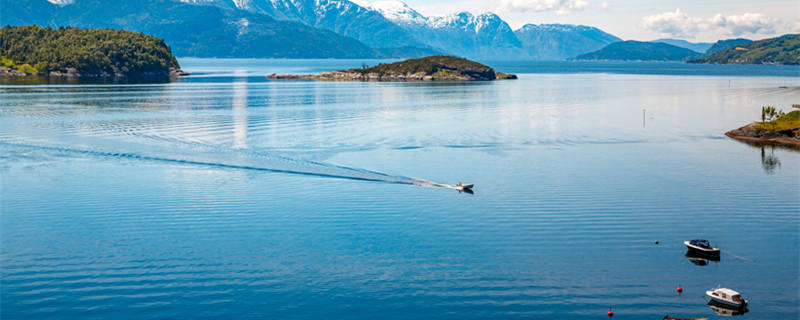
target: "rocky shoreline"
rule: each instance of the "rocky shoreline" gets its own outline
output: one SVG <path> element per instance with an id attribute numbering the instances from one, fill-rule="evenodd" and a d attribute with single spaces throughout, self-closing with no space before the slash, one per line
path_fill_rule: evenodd
<path id="1" fill-rule="evenodd" d="M 267 76 L 268 79 L 277 80 L 309 80 L 332 81 L 379 81 L 392 82 L 415 81 L 487 81 L 507 79 L 517 79 L 516 75 L 502 73 L 482 64 L 465 59 L 451 56 L 431 56 L 422 58 L 412 59 L 386 64 L 381 64 L 371 67 L 363 65 L 361 69 L 356 69 L 329 71 L 313 75 L 283 74 L 285 75 L 273 74 Z"/>
<path id="2" fill-rule="evenodd" d="M 756 123 L 752 123 L 737 129 L 726 132 L 725 135 L 731 138 L 743 141 L 770 144 L 774 144 L 792 147 L 796 149 L 800 150 L 800 127 L 775 133 L 765 130 L 760 129 Z"/>
<path id="3" fill-rule="evenodd" d="M 388 74 L 376 73 L 363 73 L 348 71 L 330 71 L 312 75 L 280 74 L 272 74 L 267 76 L 268 79 L 277 80 L 307 80 L 330 81 L 370 81 L 393 82 L 416 81 L 486 81 L 508 79 L 517 79 L 516 75 L 504 74 L 500 73 L 471 75 L 463 74 L 451 74 L 431 75 L 423 73 L 412 73 L 402 74 L 392 73 Z"/>
<path id="4" fill-rule="evenodd" d="M 169 68 L 169 72 L 154 72 L 132 73 L 110 73 L 106 72 L 94 73 L 81 73 L 73 68 L 68 68 L 64 71 L 54 71 L 47 73 L 29 73 L 23 72 L 7 67 L 0 66 L 0 77 L 13 77 L 36 76 L 63 77 L 75 78 L 84 77 L 99 77 L 103 78 L 122 77 L 169 77 L 171 78 L 185 76 L 190 74 L 177 68 Z"/>

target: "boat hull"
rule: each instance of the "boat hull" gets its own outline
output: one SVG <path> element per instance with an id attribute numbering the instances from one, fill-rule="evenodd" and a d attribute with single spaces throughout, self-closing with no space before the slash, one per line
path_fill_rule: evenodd
<path id="1" fill-rule="evenodd" d="M 747 301 L 740 303 L 724 300 L 707 293 L 707 296 L 711 299 L 711 303 L 715 305 L 731 309 L 742 309 L 746 307 L 747 305 Z"/>
<path id="2" fill-rule="evenodd" d="M 711 257 L 718 257 L 720 254 L 720 249 L 718 248 L 714 248 L 708 249 L 693 245 L 688 241 L 684 241 L 685 246 L 686 246 L 690 253 L 700 254 L 703 255 Z"/>

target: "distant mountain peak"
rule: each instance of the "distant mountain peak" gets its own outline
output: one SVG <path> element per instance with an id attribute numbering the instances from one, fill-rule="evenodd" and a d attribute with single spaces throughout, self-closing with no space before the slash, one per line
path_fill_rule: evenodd
<path id="1" fill-rule="evenodd" d="M 406 22 L 420 23 L 425 23 L 427 18 L 409 6 L 405 2 L 394 0 L 381 0 L 377 1 L 357 0 L 352 0 L 350 1 L 364 8 L 376 11 L 383 15 L 386 18 L 392 21 L 401 23 Z"/>

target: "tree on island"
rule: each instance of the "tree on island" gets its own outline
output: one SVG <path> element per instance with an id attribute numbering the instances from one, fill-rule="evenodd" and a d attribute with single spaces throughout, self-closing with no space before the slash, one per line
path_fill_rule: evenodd
<path id="1" fill-rule="evenodd" d="M 772 106 L 763 106 L 762 109 L 761 116 L 762 124 L 766 123 L 770 123 L 771 127 L 772 127 L 771 131 L 775 132 L 776 126 L 776 120 L 786 114 L 783 111 L 779 110 Z"/>

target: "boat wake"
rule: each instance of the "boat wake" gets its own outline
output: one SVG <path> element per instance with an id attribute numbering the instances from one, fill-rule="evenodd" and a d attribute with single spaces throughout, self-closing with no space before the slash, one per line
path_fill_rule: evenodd
<path id="1" fill-rule="evenodd" d="M 120 158 L 182 165 L 268 172 L 352 180 L 377 182 L 457 189 L 454 185 L 443 184 L 423 179 L 394 175 L 365 169 L 355 168 L 320 162 L 296 159 L 248 150 L 219 148 L 215 146 L 196 143 L 171 141 L 164 145 L 141 144 L 90 138 L 81 138 L 79 142 L 72 143 L 67 147 L 62 143 L 56 144 L 38 141 L 34 143 L 0 140 L 0 146 L 7 148 L 84 155 L 88 156 Z"/>

